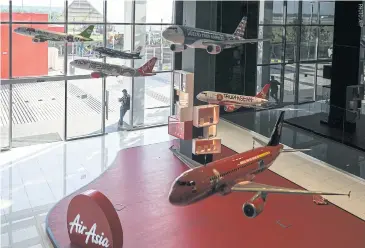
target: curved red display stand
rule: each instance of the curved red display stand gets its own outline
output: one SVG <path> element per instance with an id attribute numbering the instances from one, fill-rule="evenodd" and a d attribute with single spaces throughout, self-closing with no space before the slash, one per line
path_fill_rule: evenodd
<path id="1" fill-rule="evenodd" d="M 107 197 L 99 191 L 93 190 L 89 190 L 77 195 L 70 201 L 67 212 L 67 227 L 69 236 L 71 243 L 80 247 L 97 248 L 107 247 L 110 248 L 121 248 L 123 245 L 123 230 L 117 213 L 113 205 Z"/>
<path id="2" fill-rule="evenodd" d="M 80 212 L 80 219 L 89 231 L 96 220 L 95 234 L 108 238 L 111 247 L 119 248 L 123 244 L 123 248 L 214 248 L 227 247 L 231 248 L 254 247 L 306 248 L 311 247 L 352 248 L 365 247 L 363 236 L 365 232 L 365 222 L 338 208 L 333 204 L 323 207 L 318 207 L 310 196 L 271 195 L 263 213 L 255 219 L 246 219 L 241 210 L 242 204 L 254 195 L 250 193 L 233 193 L 226 196 L 212 196 L 198 203 L 183 207 L 172 206 L 168 200 L 169 190 L 176 177 L 188 169 L 169 149 L 174 141 L 120 150 L 113 164 L 112 163 L 104 173 L 81 189 L 58 202 L 49 212 L 46 218 L 46 232 L 55 248 L 93 247 L 89 239 L 88 246 L 84 244 L 86 236 L 69 236 L 68 222 L 73 222 Z M 286 187 L 301 188 L 269 170 L 255 177 L 255 182 Z M 223 146 L 222 153 L 213 155 L 215 160 L 229 156 L 235 153 Z M 123 222 L 123 233 L 121 228 L 119 219 Z"/>

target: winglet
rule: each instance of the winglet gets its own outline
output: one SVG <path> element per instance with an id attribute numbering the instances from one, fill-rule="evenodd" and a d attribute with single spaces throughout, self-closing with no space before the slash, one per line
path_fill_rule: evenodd
<path id="1" fill-rule="evenodd" d="M 350 199 L 351 192 L 352 191 L 349 191 L 348 196 Z"/>

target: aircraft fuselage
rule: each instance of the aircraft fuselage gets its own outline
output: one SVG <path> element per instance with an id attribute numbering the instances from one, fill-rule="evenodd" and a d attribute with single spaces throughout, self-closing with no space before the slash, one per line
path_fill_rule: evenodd
<path id="1" fill-rule="evenodd" d="M 94 51 L 100 54 L 102 56 L 110 57 L 114 58 L 127 59 L 141 59 L 142 57 L 137 54 L 124 52 L 111 49 L 107 48 L 98 48 Z"/>
<path id="2" fill-rule="evenodd" d="M 205 166 L 200 167 L 186 171 L 173 182 L 169 195 L 170 204 L 183 206 L 195 203 L 217 193 L 224 195 L 228 194 L 231 192 L 230 188 L 239 182 L 246 181 L 251 181 L 254 176 L 264 171 L 271 166 L 280 154 L 284 146 L 280 144 L 276 146 L 269 146 L 257 148 L 233 156 L 209 163 Z"/>
<path id="3" fill-rule="evenodd" d="M 196 28 L 188 27 L 180 25 L 173 25 L 166 29 L 162 34 L 165 39 L 175 44 L 184 45 L 193 48 L 206 48 L 206 45 L 202 44 L 205 42 L 209 42 L 213 43 L 217 41 L 222 42 L 220 41 L 237 40 L 244 40 L 243 38 L 229 34 L 223 33 L 207 30 Z M 238 45 L 224 45 L 224 48 L 230 48 Z"/>
<path id="4" fill-rule="evenodd" d="M 203 92 L 202 92 L 197 95 L 197 99 L 201 101 L 206 102 L 213 104 L 224 105 L 231 105 L 247 107 L 255 106 L 259 106 L 268 101 L 265 99 L 260 98 L 252 96 L 248 96 L 233 94 L 217 92 L 209 91 L 205 91 Z"/>
<path id="5" fill-rule="evenodd" d="M 142 75 L 136 69 L 125 66 L 105 63 L 100 62 L 96 61 L 92 61 L 84 59 L 78 59 L 71 62 L 70 61 L 70 65 L 74 66 L 74 67 L 86 70 L 88 70 L 102 74 L 110 76 L 120 76 L 137 77 Z"/>
<path id="6" fill-rule="evenodd" d="M 89 41 L 93 41 L 92 40 L 91 38 L 86 38 L 82 36 L 78 35 L 74 35 L 63 33 L 51 31 L 47 31 L 45 30 L 28 27 L 19 27 L 14 30 L 14 32 L 22 35 L 31 37 L 38 40 L 38 42 L 53 41 L 75 42 Z"/>

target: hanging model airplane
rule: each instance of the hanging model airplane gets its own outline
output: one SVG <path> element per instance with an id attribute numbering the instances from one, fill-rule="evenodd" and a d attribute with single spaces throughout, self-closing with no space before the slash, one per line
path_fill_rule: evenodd
<path id="1" fill-rule="evenodd" d="M 187 171 L 183 173 L 173 182 L 169 195 L 169 202 L 174 205 L 183 206 L 198 202 L 214 194 L 219 193 L 222 195 L 226 195 L 232 192 L 252 192 L 256 194 L 247 202 L 243 204 L 242 209 L 245 216 L 249 218 L 253 218 L 258 216 L 263 211 L 268 193 L 295 194 L 326 195 L 346 195 L 350 197 L 351 190 L 348 194 L 316 191 L 311 191 L 274 186 L 257 183 L 253 181 L 256 175 L 268 169 L 282 152 L 295 152 L 301 150 L 291 149 L 284 149 L 283 145 L 279 143 L 280 141 L 285 111 L 282 111 L 272 133 L 269 141 L 265 146 L 257 148 L 209 163 L 206 165 L 201 165 L 194 161 L 191 164 L 187 159 L 179 158 L 191 168 Z"/>
<path id="2" fill-rule="evenodd" d="M 204 91 L 200 93 L 195 97 L 202 102 L 206 102 L 210 104 L 214 104 L 223 105 L 226 112 L 232 112 L 242 107 L 249 108 L 262 108 L 262 106 L 268 102 L 267 97 L 270 86 L 270 84 L 266 84 L 260 92 L 255 96 L 248 96 L 232 94 L 218 92 L 208 91 Z"/>
<path id="3" fill-rule="evenodd" d="M 143 47 L 142 46 L 138 46 L 133 52 L 124 51 L 120 51 L 113 49 L 102 47 L 98 47 L 94 49 L 94 53 L 95 51 L 99 58 L 106 57 L 116 58 L 125 59 L 141 59 L 142 57 L 140 54 Z"/>
<path id="4" fill-rule="evenodd" d="M 174 52 L 181 52 L 189 47 L 192 48 L 198 48 L 205 49 L 210 54 L 218 54 L 224 49 L 235 47 L 247 43 L 254 43 L 269 40 L 267 39 L 244 39 L 244 35 L 246 27 L 247 21 L 247 17 L 243 17 L 238 26 L 233 34 L 228 34 L 207 30 L 179 25 L 174 25 L 169 27 L 163 31 L 162 36 L 167 40 L 172 43 L 170 49 Z"/>
<path id="5" fill-rule="evenodd" d="M 117 65 L 94 61 L 83 59 L 78 59 L 71 62 L 70 61 L 70 65 L 80 69 L 89 70 L 93 71 L 90 77 L 97 78 L 109 76 L 114 76 L 139 77 L 152 76 L 157 74 L 152 71 L 157 60 L 157 58 L 153 57 L 142 66 L 139 68 L 132 68 L 125 66 L 121 65 Z"/>
<path id="6" fill-rule="evenodd" d="M 33 28 L 31 27 L 19 27 L 15 29 L 14 28 L 14 32 L 21 35 L 28 36 L 32 37 L 32 41 L 35 43 L 39 43 L 49 41 L 56 41 L 75 42 L 94 41 L 90 37 L 93 31 L 94 27 L 94 25 L 89 25 L 84 31 L 77 35 L 68 34 L 64 33 L 45 30 Z"/>

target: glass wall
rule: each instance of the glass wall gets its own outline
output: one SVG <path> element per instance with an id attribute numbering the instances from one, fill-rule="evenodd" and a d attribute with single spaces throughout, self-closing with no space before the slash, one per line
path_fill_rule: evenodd
<path id="1" fill-rule="evenodd" d="M 160 33 L 173 22 L 174 0 L 166 0 L 162 9 L 159 0 L 145 0 L 141 1 L 121 0 L 18 0 L 9 1 L 1 0 L 1 95 L 0 110 L 1 148 L 5 148 L 98 135 L 119 130 L 141 128 L 147 126 L 165 124 L 170 111 L 171 78 L 173 55 Z M 140 67 L 153 57 L 158 59 L 154 68 L 155 76 L 140 78 L 118 76 L 95 78 L 91 71 L 74 67 L 69 62 L 80 59 L 136 68 Z M 45 40 L 41 37 L 19 32 L 20 26 L 52 33 L 56 32 L 71 35 L 80 35 L 91 30 L 90 41 L 70 41 Z M 97 47 L 105 47 L 121 51 L 131 52 L 142 45 L 141 59 L 129 60 L 101 56 L 93 50 Z M 121 125 L 120 97 L 122 99 L 124 88 L 130 96 L 132 106 L 125 114 Z"/>
<path id="2" fill-rule="evenodd" d="M 334 2 L 320 1 L 260 1 L 259 18 L 259 38 L 269 39 L 258 43 L 258 71 L 257 82 L 259 87 L 269 82 L 272 77 L 279 82 L 281 86 L 279 90 L 280 99 L 278 100 L 283 104 L 294 104 L 324 99 L 321 95 L 323 85 L 328 85 L 328 81 L 322 78 L 323 70 L 323 64 L 331 64 L 332 58 L 333 29 L 334 21 Z"/>

